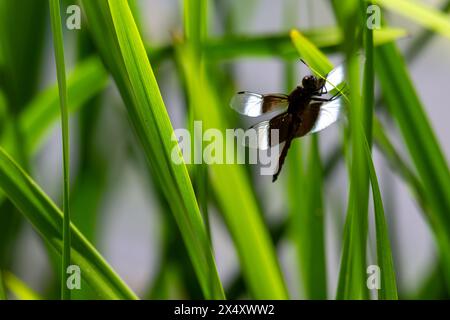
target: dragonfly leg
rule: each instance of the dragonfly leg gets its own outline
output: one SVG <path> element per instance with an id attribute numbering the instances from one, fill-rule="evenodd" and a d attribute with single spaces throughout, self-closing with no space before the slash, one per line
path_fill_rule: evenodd
<path id="1" fill-rule="evenodd" d="M 323 102 L 330 102 L 335 100 L 340 97 L 341 93 L 342 92 L 336 92 L 332 97 L 328 98 L 314 97 L 314 95 L 311 99 L 312 101 Z"/>

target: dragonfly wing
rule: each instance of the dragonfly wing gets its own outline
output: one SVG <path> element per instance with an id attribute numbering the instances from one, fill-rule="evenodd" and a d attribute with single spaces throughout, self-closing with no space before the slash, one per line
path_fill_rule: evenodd
<path id="1" fill-rule="evenodd" d="M 287 95 L 281 94 L 270 94 L 264 95 L 247 91 L 243 91 L 236 94 L 232 99 L 230 103 L 231 108 L 240 113 L 247 116 L 251 117 L 255 117 L 259 116 L 263 114 L 277 111 L 281 111 L 287 108 L 289 103 Z"/>
<path id="2" fill-rule="evenodd" d="M 345 76 L 344 64 L 341 64 L 330 72 L 327 76 L 326 78 L 325 89 L 329 92 L 333 91 L 334 90 L 340 87 L 338 86 L 344 82 Z"/>
<path id="3" fill-rule="evenodd" d="M 340 119 L 342 115 L 343 105 L 344 102 L 342 98 L 339 98 L 332 101 L 325 103 L 321 104 L 318 113 L 316 120 L 314 124 L 308 134 L 310 134 L 321 131 L 328 127 Z"/>

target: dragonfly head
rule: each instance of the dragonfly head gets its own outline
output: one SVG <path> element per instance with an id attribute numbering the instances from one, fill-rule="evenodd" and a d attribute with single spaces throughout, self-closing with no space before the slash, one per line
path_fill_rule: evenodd
<path id="1" fill-rule="evenodd" d="M 312 75 L 307 75 L 309 76 L 305 76 L 302 80 L 302 84 L 305 89 L 313 91 L 317 91 L 321 89 L 322 84 L 316 77 Z"/>

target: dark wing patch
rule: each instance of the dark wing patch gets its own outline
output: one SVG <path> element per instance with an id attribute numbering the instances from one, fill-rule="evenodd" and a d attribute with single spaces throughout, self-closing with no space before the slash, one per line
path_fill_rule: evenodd
<path id="1" fill-rule="evenodd" d="M 258 123 L 247 129 L 243 138 L 243 145 L 248 147 L 262 150 L 266 150 L 274 146 L 287 140 L 289 127 L 291 123 L 292 119 L 292 115 L 287 113 L 283 113 L 275 117 L 270 120 L 263 121 Z M 272 141 L 271 131 L 272 129 L 277 130 L 278 136 L 278 144 L 276 140 Z"/>
<path id="2" fill-rule="evenodd" d="M 320 109 L 323 103 L 321 102 L 314 102 L 309 104 L 302 114 L 302 121 L 296 132 L 295 136 L 297 137 L 301 137 L 307 134 L 313 129 L 315 124 L 316 124 L 318 117 L 319 117 Z"/>
<path id="3" fill-rule="evenodd" d="M 269 139 L 268 139 L 270 147 L 272 147 L 276 145 L 286 141 L 288 139 L 290 127 L 292 123 L 293 119 L 293 115 L 289 113 L 285 113 L 281 114 L 273 118 L 269 121 L 271 130 L 278 130 L 278 142 L 276 141 L 272 141 L 272 135 L 269 135 Z"/>
<path id="4" fill-rule="evenodd" d="M 262 113 L 275 112 L 273 111 L 282 110 L 286 108 L 287 108 L 289 103 L 288 96 L 283 94 L 268 94 L 263 96 L 263 97 Z"/>
<path id="5" fill-rule="evenodd" d="M 266 113 L 278 111 L 282 111 L 287 108 L 289 103 L 287 95 L 281 94 L 273 94 L 263 95 L 256 93 L 245 91 L 243 91 L 236 94 L 231 100 L 230 104 L 231 108 L 244 115 L 251 117 L 256 117 Z"/>

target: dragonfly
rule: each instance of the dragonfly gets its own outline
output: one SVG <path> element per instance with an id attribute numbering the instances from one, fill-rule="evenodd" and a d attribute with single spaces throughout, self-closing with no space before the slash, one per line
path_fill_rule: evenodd
<path id="1" fill-rule="evenodd" d="M 344 82 L 344 65 L 341 64 L 330 72 L 323 78 L 311 74 L 304 76 L 300 84 L 289 94 L 262 94 L 246 91 L 239 92 L 231 99 L 230 106 L 239 113 L 249 117 L 257 117 L 274 113 L 273 117 L 269 120 L 262 121 L 249 128 L 256 131 L 256 145 L 247 145 L 262 150 L 266 150 L 278 144 L 284 143 L 278 162 L 278 167 L 272 178 L 272 182 L 276 181 L 280 173 L 292 141 L 296 138 L 319 132 L 333 124 L 341 117 L 344 103 L 343 99 L 345 86 Z M 272 141 L 271 130 L 278 130 L 278 141 Z"/>

